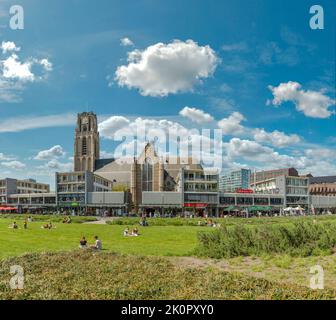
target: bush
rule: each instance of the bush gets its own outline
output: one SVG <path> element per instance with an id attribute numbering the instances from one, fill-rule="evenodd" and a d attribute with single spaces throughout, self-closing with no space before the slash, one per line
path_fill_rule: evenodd
<path id="1" fill-rule="evenodd" d="M 202 232 L 198 234 L 198 246 L 196 249 L 196 254 L 203 256 L 214 258 L 229 258 L 239 256 L 243 256 L 285 253 L 292 256 L 304 256 L 319 255 L 327 253 L 331 253 L 336 244 L 336 228 L 335 224 L 327 223 L 314 223 L 310 221 L 297 221 L 292 224 L 284 225 L 277 225 L 253 227 L 244 225 L 239 225 L 231 227 L 225 226 L 213 232 L 207 233 Z"/>

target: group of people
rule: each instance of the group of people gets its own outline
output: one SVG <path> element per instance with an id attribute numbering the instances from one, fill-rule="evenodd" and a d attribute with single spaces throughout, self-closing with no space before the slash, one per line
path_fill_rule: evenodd
<path id="1" fill-rule="evenodd" d="M 52 223 L 50 222 L 45 224 L 40 228 L 45 229 L 52 229 L 53 227 Z"/>
<path id="2" fill-rule="evenodd" d="M 207 220 L 206 222 L 199 220 L 198 222 L 198 226 L 216 227 L 220 227 L 221 226 L 218 222 L 217 224 L 216 221 L 214 221 L 211 219 Z"/>
<path id="3" fill-rule="evenodd" d="M 89 248 L 95 250 L 102 250 L 102 241 L 97 237 L 99 236 L 95 236 L 94 239 L 95 239 L 95 243 L 93 244 L 88 246 L 88 245 L 87 241 L 85 237 L 82 237 L 79 244 L 79 248 L 84 249 Z"/>
<path id="4" fill-rule="evenodd" d="M 138 229 L 135 227 L 130 233 L 129 227 L 128 227 L 124 230 L 123 234 L 125 237 L 130 236 L 134 236 L 136 237 L 140 235 Z"/>
<path id="5" fill-rule="evenodd" d="M 14 223 L 10 226 L 8 227 L 14 229 L 19 229 L 19 227 L 17 223 L 16 222 L 12 222 Z M 28 223 L 26 219 L 23 224 L 23 228 L 26 229 L 28 228 Z"/>

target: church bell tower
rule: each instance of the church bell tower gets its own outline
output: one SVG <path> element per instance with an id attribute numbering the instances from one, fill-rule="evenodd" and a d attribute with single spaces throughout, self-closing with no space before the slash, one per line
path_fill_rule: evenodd
<path id="1" fill-rule="evenodd" d="M 97 118 L 96 114 L 89 112 L 86 112 L 78 114 L 77 119 L 77 126 L 75 130 L 74 155 L 74 171 L 87 171 L 91 172 L 95 171 L 95 161 L 100 158 L 100 148 L 98 127 Z"/>

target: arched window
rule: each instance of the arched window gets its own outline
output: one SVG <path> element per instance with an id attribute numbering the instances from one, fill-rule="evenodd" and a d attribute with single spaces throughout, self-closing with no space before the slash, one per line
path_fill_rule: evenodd
<path id="1" fill-rule="evenodd" d="M 150 158 L 146 158 L 143 165 L 142 166 L 142 190 L 145 191 L 151 191 L 154 189 L 152 188 L 153 182 L 153 167 L 152 162 Z"/>
<path id="2" fill-rule="evenodd" d="M 82 155 L 87 155 L 87 141 L 85 136 L 82 140 Z"/>

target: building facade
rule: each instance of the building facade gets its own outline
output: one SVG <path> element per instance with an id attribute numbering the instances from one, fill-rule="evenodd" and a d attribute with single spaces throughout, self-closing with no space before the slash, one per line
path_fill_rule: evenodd
<path id="1" fill-rule="evenodd" d="M 247 169 L 238 169 L 240 170 L 235 170 L 230 172 L 224 173 L 221 174 L 219 178 L 219 190 L 222 192 L 234 193 L 235 192 L 239 189 L 248 189 L 250 185 L 250 180 L 251 170 Z"/>
<path id="2" fill-rule="evenodd" d="M 294 168 L 281 168 L 283 169 L 265 170 L 267 171 L 252 172 L 250 176 L 250 183 L 251 183 L 268 180 L 279 176 L 299 176 L 299 175 L 298 171 Z"/>
<path id="3" fill-rule="evenodd" d="M 335 196 L 336 198 L 336 176 L 324 176 L 322 177 L 310 177 L 309 180 L 310 184 L 309 187 L 309 191 L 311 195 L 333 196 Z"/>
<path id="4" fill-rule="evenodd" d="M 10 178 L 0 179 L 0 203 L 8 203 L 8 196 L 15 194 L 21 195 L 19 194 L 29 194 L 50 193 L 50 187 L 48 184 L 40 183 L 33 179 L 22 180 L 12 179 Z"/>
<path id="5" fill-rule="evenodd" d="M 59 207 L 85 207 L 88 203 L 88 193 L 97 192 L 112 192 L 113 183 L 111 181 L 97 175 L 92 172 L 86 171 L 79 172 L 56 173 L 56 202 Z"/>
<path id="6" fill-rule="evenodd" d="M 260 181 L 251 183 L 251 186 L 256 194 L 269 194 L 274 195 L 276 194 L 284 196 L 284 207 L 295 207 L 300 206 L 307 209 L 310 205 L 309 196 L 309 178 L 307 177 L 282 175 Z"/>

